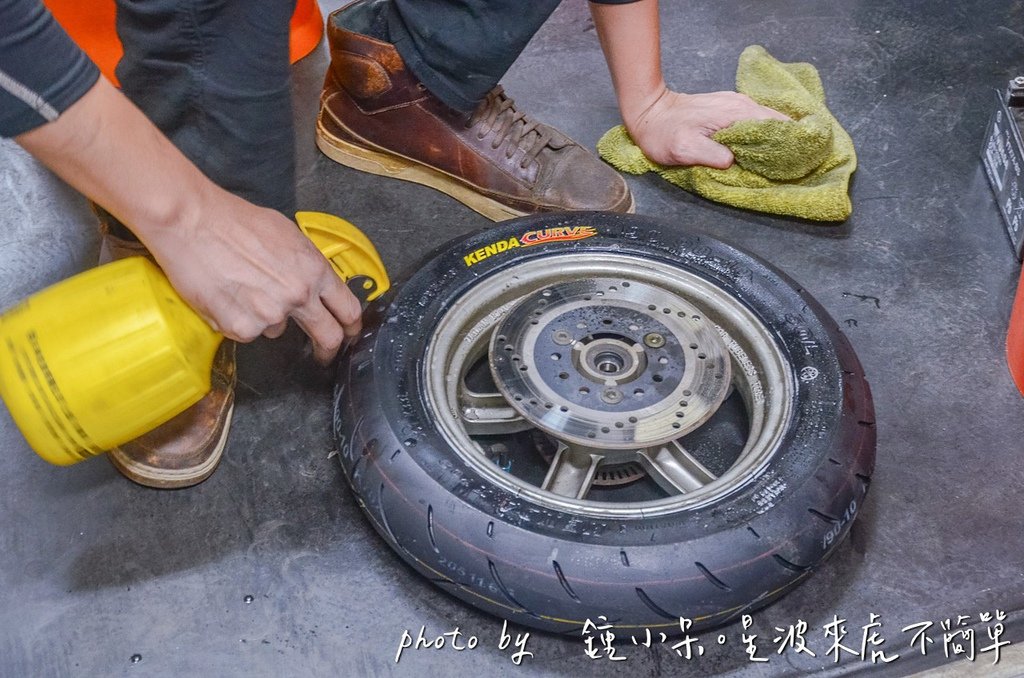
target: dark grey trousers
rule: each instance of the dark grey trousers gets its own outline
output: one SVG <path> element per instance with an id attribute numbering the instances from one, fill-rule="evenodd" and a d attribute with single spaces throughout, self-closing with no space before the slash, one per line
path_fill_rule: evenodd
<path id="1" fill-rule="evenodd" d="M 496 85 L 533 36 L 558 5 L 560 0 L 391 0 L 387 20 L 389 37 L 408 67 L 432 93 L 453 108 L 471 112 L 485 94 Z"/>
<path id="2" fill-rule="evenodd" d="M 291 214 L 295 207 L 294 135 L 289 86 L 288 39 L 294 0 L 117 0 L 117 29 L 126 51 L 116 70 L 124 92 L 215 183 L 251 201 Z M 470 111 L 493 88 L 560 0 L 392 0 L 382 7 L 381 24 L 412 72 L 440 99 L 456 109 Z"/>
<path id="3" fill-rule="evenodd" d="M 293 121 L 289 82 L 289 23 L 295 0 L 117 0 L 117 29 L 124 46 L 124 56 L 115 70 L 123 91 L 213 182 L 249 200 L 291 214 L 295 208 L 295 174 Z"/>

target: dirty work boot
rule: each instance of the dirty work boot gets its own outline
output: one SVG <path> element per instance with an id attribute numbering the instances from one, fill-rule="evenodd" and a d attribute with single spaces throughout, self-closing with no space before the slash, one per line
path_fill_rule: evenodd
<path id="1" fill-rule="evenodd" d="M 228 437 L 234 401 L 235 371 L 235 343 L 225 339 L 215 356 L 211 378 L 211 391 L 198 402 L 158 428 L 108 452 L 107 457 L 121 473 L 136 483 L 155 488 L 181 488 L 198 484 L 211 475 L 219 463 Z M 101 208 L 93 207 L 100 219 L 103 241 L 101 259 L 113 260 L 134 256 L 152 257 L 142 244 L 119 222 Z"/>
<path id="2" fill-rule="evenodd" d="M 528 214 L 569 210 L 634 211 L 633 197 L 621 176 L 566 135 L 528 118 L 498 86 L 490 92 L 471 115 L 454 110 L 432 95 L 407 68 L 393 45 L 365 34 L 373 18 L 364 3 L 358 1 L 329 15 L 327 31 L 332 58 L 325 82 L 317 125 L 317 146 L 334 161 L 359 170 L 423 184 L 448 194 L 494 221 Z"/>

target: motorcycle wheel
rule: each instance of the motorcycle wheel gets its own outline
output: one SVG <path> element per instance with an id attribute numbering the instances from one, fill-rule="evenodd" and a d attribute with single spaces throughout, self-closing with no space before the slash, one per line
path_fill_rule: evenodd
<path id="1" fill-rule="evenodd" d="M 801 286 L 762 260 L 724 243 L 675 225 L 642 216 L 578 213 L 515 219 L 441 247 L 365 316 L 366 332 L 341 360 L 335 396 L 335 428 L 343 471 L 368 518 L 391 547 L 414 568 L 444 590 L 485 611 L 543 631 L 578 632 L 588 620 L 606 619 L 617 627 L 679 630 L 679 618 L 691 619 L 695 630 L 721 624 L 775 600 L 812 573 L 842 541 L 864 501 L 874 464 L 875 436 L 871 393 L 856 355 L 834 321 Z"/>

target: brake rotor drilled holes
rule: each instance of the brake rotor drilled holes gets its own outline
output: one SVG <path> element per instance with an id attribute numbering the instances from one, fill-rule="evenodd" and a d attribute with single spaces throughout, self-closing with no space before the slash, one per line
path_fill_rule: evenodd
<path id="1" fill-rule="evenodd" d="M 500 392 L 527 396 L 509 402 L 526 421 L 560 441 L 600 451 L 605 464 L 624 463 L 636 455 L 636 450 L 665 443 L 700 425 L 720 404 L 729 385 L 715 374 L 730 370 L 724 343 L 711 323 L 696 328 L 691 321 L 696 309 L 679 296 L 646 283 L 599 279 L 577 279 L 539 290 L 523 298 L 495 326 L 489 363 L 494 381 Z M 701 392 L 702 411 L 689 413 L 682 425 L 676 414 L 683 389 Z M 512 346 L 511 361 L 502 359 L 493 352 L 493 346 Z M 699 360 L 694 347 L 700 345 L 705 360 Z M 496 341 L 497 336 L 508 338 L 503 344 Z"/>

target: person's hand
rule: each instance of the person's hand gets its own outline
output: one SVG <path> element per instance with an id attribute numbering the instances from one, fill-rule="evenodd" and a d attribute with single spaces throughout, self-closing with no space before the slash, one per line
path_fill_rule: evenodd
<path id="1" fill-rule="evenodd" d="M 346 336 L 355 336 L 360 330 L 361 305 L 316 247 L 301 233 L 296 224 L 274 210 L 258 207 L 210 184 L 203 199 L 197 199 L 189 214 L 179 218 L 175 227 L 148 231 L 146 242 L 178 293 L 217 330 L 231 339 L 246 342 L 263 335 L 273 339 L 283 334 L 290 316 L 311 339 L 315 358 L 325 364 L 334 358 Z"/>
<path id="2" fill-rule="evenodd" d="M 733 164 L 734 156 L 728 148 L 710 138 L 716 132 L 740 120 L 753 119 L 789 120 L 788 116 L 773 109 L 761 106 L 745 95 L 734 92 L 719 92 L 700 94 L 684 94 L 665 89 L 654 101 L 631 120 L 626 120 L 626 126 L 633 140 L 650 160 L 665 166 L 703 165 L 724 170 Z"/>
<path id="3" fill-rule="evenodd" d="M 346 335 L 355 336 L 360 330 L 361 306 L 321 254 L 294 223 L 276 211 L 258 207 L 218 187 L 200 172 L 149 120 L 107 81 L 101 77 L 92 88 L 55 120 L 17 136 L 16 141 L 81 192 L 95 200 L 134 232 L 152 253 L 182 297 L 219 332 L 238 341 L 250 341 L 262 334 L 272 338 L 282 335 L 289 317 L 294 319 L 312 340 L 315 358 L 326 363 L 335 356 Z"/>

